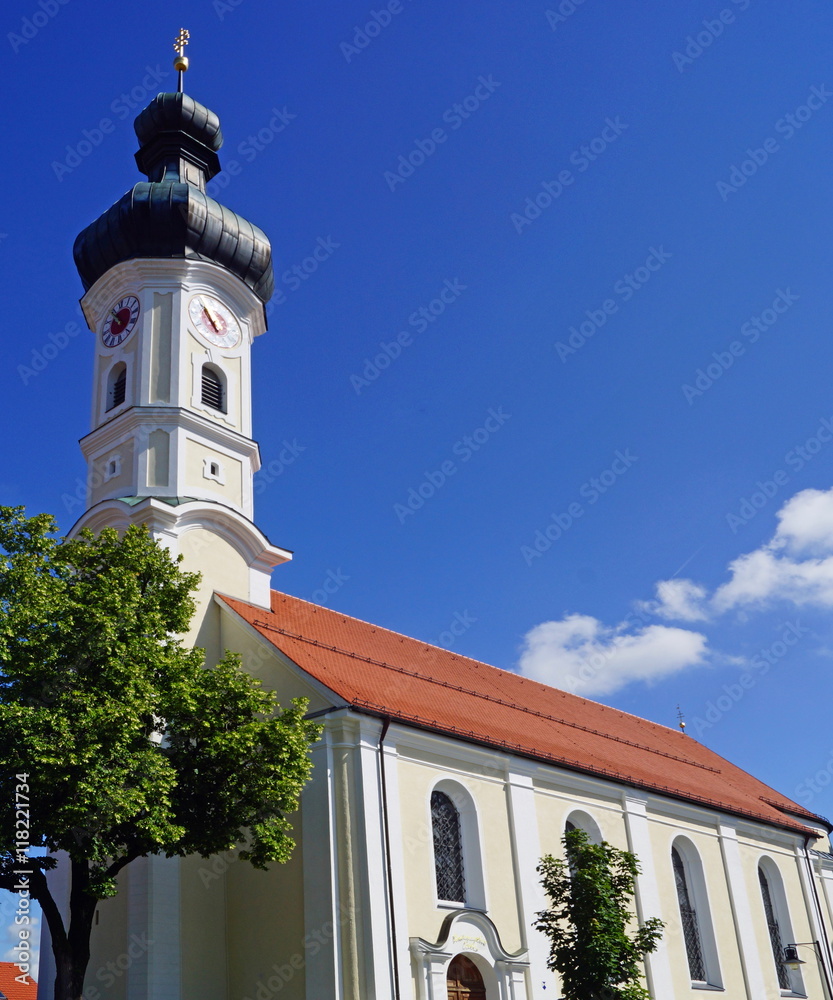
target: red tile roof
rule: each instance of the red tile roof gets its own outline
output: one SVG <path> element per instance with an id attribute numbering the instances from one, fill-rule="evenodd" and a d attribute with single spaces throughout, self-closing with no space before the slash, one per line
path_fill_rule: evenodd
<path id="1" fill-rule="evenodd" d="M 37 984 L 28 976 L 29 981 L 25 984 L 15 981 L 15 978 L 21 974 L 17 965 L 11 962 L 0 962 L 0 996 L 6 1000 L 37 1000 Z"/>
<path id="2" fill-rule="evenodd" d="M 528 679 L 273 590 L 271 612 L 226 596 L 222 600 L 292 661 L 354 708 L 432 731 L 654 791 L 795 830 L 807 831 L 796 817 L 824 821 L 681 732 Z"/>

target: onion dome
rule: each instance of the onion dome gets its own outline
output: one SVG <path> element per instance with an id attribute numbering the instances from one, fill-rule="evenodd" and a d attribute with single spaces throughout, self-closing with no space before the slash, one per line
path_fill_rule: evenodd
<path id="1" fill-rule="evenodd" d="M 135 119 L 134 126 L 140 145 L 135 161 L 149 180 L 138 183 L 75 239 L 74 260 L 86 291 L 107 271 L 121 261 L 137 258 L 188 258 L 214 262 L 235 274 L 266 304 L 275 289 L 269 238 L 260 229 L 206 194 L 206 183 L 221 170 L 217 153 L 223 142 L 218 116 L 182 92 L 159 94 Z"/>

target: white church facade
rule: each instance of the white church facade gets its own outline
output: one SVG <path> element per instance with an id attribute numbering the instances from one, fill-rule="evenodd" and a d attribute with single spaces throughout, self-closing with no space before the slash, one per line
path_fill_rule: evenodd
<path id="1" fill-rule="evenodd" d="M 710 991 L 734 1000 L 805 996 L 833 1000 L 833 867 L 828 824 L 684 734 L 269 589 L 272 570 L 292 554 L 271 544 L 254 524 L 253 481 L 260 459 L 251 424 L 251 348 L 266 327 L 264 308 L 273 290 L 270 244 L 263 232 L 206 195 L 206 184 L 218 171 L 222 136 L 216 115 L 183 93 L 159 95 L 135 120 L 143 180 L 78 237 L 74 256 L 86 291 L 81 304 L 96 342 L 91 431 L 81 442 L 89 468 L 90 506 L 72 531 L 142 524 L 203 578 L 191 640 L 215 663 L 227 648 L 240 653 L 245 667 L 277 692 L 282 703 L 303 695 L 324 732 L 313 751 L 314 772 L 293 822 L 297 846 L 291 861 L 262 873 L 228 855 L 210 859 L 139 858 L 122 873 L 120 894 L 99 904 L 85 994 L 87 1000 L 546 1000 L 560 997 L 558 978 L 547 969 L 547 942 L 532 926 L 545 903 L 536 869 L 542 855 L 562 853 L 561 838 L 568 823 L 638 855 L 637 917 L 664 920 L 662 944 L 645 961 L 646 982 L 655 1000 L 679 1000 Z M 51 1000 L 50 948 L 44 932 L 39 997 Z M 788 968 L 784 950 L 794 945 L 803 965 Z M 58 890 L 64 869 L 51 875 Z"/>

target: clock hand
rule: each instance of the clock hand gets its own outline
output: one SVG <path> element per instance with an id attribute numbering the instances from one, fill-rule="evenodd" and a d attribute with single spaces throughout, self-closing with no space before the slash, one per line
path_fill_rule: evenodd
<path id="1" fill-rule="evenodd" d="M 204 306 L 207 315 L 210 321 L 216 332 L 220 333 L 220 328 L 221 324 L 218 322 L 218 318 L 212 309 L 208 306 Z"/>

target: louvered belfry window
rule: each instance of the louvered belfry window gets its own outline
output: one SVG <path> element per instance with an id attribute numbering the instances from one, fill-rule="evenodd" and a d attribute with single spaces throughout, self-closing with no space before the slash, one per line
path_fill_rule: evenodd
<path id="1" fill-rule="evenodd" d="M 461 830 L 459 813 L 448 795 L 439 791 L 433 791 L 431 798 L 431 808 L 437 895 L 440 900 L 465 903 L 465 882 Z"/>
<path id="2" fill-rule="evenodd" d="M 672 862 L 687 954 L 690 976 L 693 981 L 706 982 L 705 964 L 703 959 L 702 946 L 696 912 L 691 903 L 686 873 L 682 857 L 676 848 L 672 848 Z"/>
<path id="3" fill-rule="evenodd" d="M 760 886 L 768 929 L 780 988 L 789 991 L 792 987 L 788 970 L 785 963 L 784 950 L 780 929 L 775 912 L 772 900 L 768 879 L 763 869 L 759 866 L 758 871 Z"/>
<path id="4" fill-rule="evenodd" d="M 110 384 L 108 393 L 107 408 L 108 411 L 124 403 L 126 396 L 126 366 L 122 363 L 113 372 L 110 377 Z"/>
<path id="5" fill-rule="evenodd" d="M 224 385 L 220 375 L 206 364 L 202 369 L 201 399 L 203 404 L 221 412 L 226 412 L 226 407 Z"/>
<path id="6" fill-rule="evenodd" d="M 126 369 L 122 369 L 115 380 L 113 388 L 113 394 L 112 407 L 120 406 L 125 401 L 126 389 Z"/>

